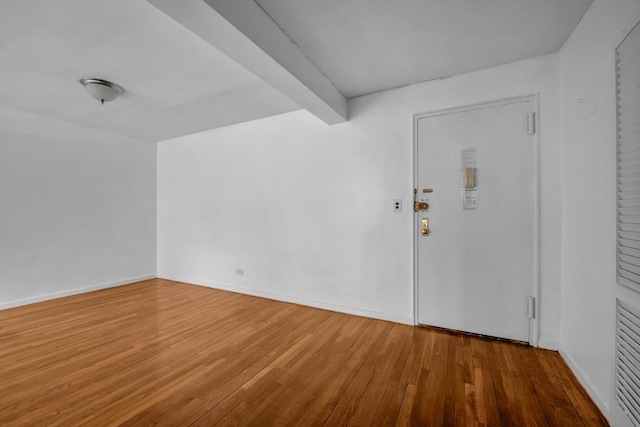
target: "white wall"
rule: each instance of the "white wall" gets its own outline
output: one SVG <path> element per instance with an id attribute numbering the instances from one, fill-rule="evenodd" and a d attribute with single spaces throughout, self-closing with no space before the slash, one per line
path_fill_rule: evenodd
<path id="1" fill-rule="evenodd" d="M 0 106 L 0 309 L 155 276 L 156 216 L 156 146 L 152 144 Z"/>
<path id="2" fill-rule="evenodd" d="M 614 50 L 640 17 L 640 0 L 595 0 L 560 53 L 560 70 L 562 94 L 563 154 L 562 171 L 562 317 L 561 350 L 599 405 L 610 419 L 613 425 L 624 425 L 617 416 L 613 402 L 613 385 L 615 296 L 624 294 L 636 301 L 635 306 L 640 308 L 640 297 L 616 284 L 616 155 Z"/>
<path id="3" fill-rule="evenodd" d="M 164 277 L 408 323 L 413 321 L 412 291 L 412 114 L 521 95 L 540 92 L 541 182 L 541 345 L 549 347 L 557 346 L 560 314 L 560 136 L 557 55 L 550 55 L 487 70 L 391 90 L 350 100 L 350 122 L 328 127 L 304 111 L 300 111 L 162 142 L 158 146 L 158 276 Z M 392 213 L 392 199 L 403 198 L 404 213 Z M 244 268 L 244 276 L 236 276 L 237 267 Z"/>

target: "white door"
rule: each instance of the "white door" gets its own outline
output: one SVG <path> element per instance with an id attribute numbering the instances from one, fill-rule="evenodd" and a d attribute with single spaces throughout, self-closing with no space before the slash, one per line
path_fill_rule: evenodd
<path id="1" fill-rule="evenodd" d="M 530 342 L 529 318 L 527 313 L 528 297 L 532 295 L 536 258 L 534 254 L 537 243 L 534 238 L 534 205 L 537 152 L 533 126 L 534 99 L 530 97 L 416 116 L 416 200 L 428 202 L 428 210 L 415 213 L 417 294 L 417 323 L 497 337 Z M 465 167 L 475 169 L 475 188 L 466 188 L 466 200 L 463 200 L 463 171 Z M 423 222 L 428 217 L 429 234 L 422 234 Z M 434 190 L 428 194 L 425 189 Z"/>

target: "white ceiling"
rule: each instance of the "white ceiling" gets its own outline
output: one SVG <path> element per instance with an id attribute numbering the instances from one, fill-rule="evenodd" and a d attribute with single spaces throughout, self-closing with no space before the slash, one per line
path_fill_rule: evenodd
<path id="1" fill-rule="evenodd" d="M 308 0 L 255 0 L 264 10 L 336 86 L 347 98 L 409 84 L 478 70 L 558 51 L 569 36 L 589 6 L 592 0 Z"/>
<path id="2" fill-rule="evenodd" d="M 558 51 L 588 7 L 592 0 L 203 0 L 0 0 L 0 105 L 152 142 L 304 108 L 328 123 L 340 123 L 346 116 L 346 98 L 394 87 L 472 71 Z M 78 80 L 82 77 L 103 78 L 123 86 L 127 92 L 115 101 L 101 105 L 87 95 Z"/>
<path id="3" fill-rule="evenodd" d="M 148 141 L 156 141 L 295 110 L 300 107 L 150 4 L 143 0 L 0 0 L 0 105 L 39 114 L 90 127 L 103 129 Z M 123 86 L 127 92 L 115 101 L 101 105 L 87 94 L 78 80 L 84 76 L 106 79 Z"/>

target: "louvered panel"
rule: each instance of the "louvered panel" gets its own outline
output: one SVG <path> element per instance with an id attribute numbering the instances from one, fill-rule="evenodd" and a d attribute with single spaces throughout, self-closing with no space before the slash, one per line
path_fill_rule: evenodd
<path id="1" fill-rule="evenodd" d="M 634 257 L 640 259 L 640 249 L 629 248 L 622 246 L 620 249 L 620 253 L 626 255 Z"/>
<path id="2" fill-rule="evenodd" d="M 620 200 L 633 199 L 638 198 L 636 199 L 640 199 L 640 189 L 633 191 L 622 192 L 620 195 Z"/>
<path id="3" fill-rule="evenodd" d="M 633 363 L 634 358 L 630 354 L 624 346 L 620 345 L 618 349 L 620 354 L 618 355 L 620 363 L 624 365 L 625 369 L 633 373 L 634 382 L 637 383 L 640 378 L 640 368 L 636 367 Z"/>
<path id="4" fill-rule="evenodd" d="M 640 67 L 640 58 L 628 58 L 628 60 L 623 59 L 618 61 L 617 65 L 620 67 L 628 67 L 628 71 L 637 71 Z M 619 74 L 619 80 L 623 83 L 625 83 L 625 75 Z M 622 85 L 618 87 L 623 90 L 626 86 Z M 627 82 L 628 81 L 633 79 L 627 78 Z"/>
<path id="5" fill-rule="evenodd" d="M 628 120 L 637 121 L 638 119 L 636 114 L 638 111 L 638 107 L 633 100 L 629 100 L 626 96 L 629 92 L 632 94 L 638 90 L 636 86 L 634 81 L 631 79 L 622 80 L 619 76 L 618 97 L 618 101 L 623 104 L 628 103 L 629 108 L 622 111 L 619 117 Z M 635 72 L 640 71 L 640 67 L 632 71 Z"/>
<path id="6" fill-rule="evenodd" d="M 640 129 L 635 128 L 629 129 L 628 128 L 619 132 L 619 135 L 625 139 L 636 140 L 640 137 Z M 629 142 L 624 145 L 619 152 L 627 152 L 625 153 L 631 152 L 635 150 L 634 146 Z M 639 123 L 634 123 L 637 125 Z"/>
<path id="7" fill-rule="evenodd" d="M 625 231 L 636 232 L 640 232 L 640 224 L 627 224 L 621 223 L 619 226 L 619 231 Z"/>
<path id="8" fill-rule="evenodd" d="M 640 149 L 640 26 L 636 25 L 616 50 L 616 78 L 617 148 L 617 213 L 618 245 L 617 249 L 618 267 L 618 282 L 640 292 L 640 258 L 637 252 L 640 248 L 637 243 L 640 239 L 638 235 L 640 226 Z"/>
<path id="9" fill-rule="evenodd" d="M 640 153 L 636 150 L 633 150 L 629 148 L 625 151 L 625 155 L 624 159 L 626 159 L 626 156 L 636 156 Z M 618 157 L 620 157 L 622 153 L 622 147 L 618 146 L 617 149 L 616 154 L 617 152 Z M 619 122 L 618 125 L 616 129 L 618 137 L 621 137 L 620 133 Z M 627 142 L 626 142 L 627 145 L 631 143 Z M 619 101 L 617 105 L 619 106 Z M 633 138 L 630 139 L 633 140 Z M 636 132 L 638 131 L 633 131 Z"/>
<path id="10" fill-rule="evenodd" d="M 630 111 L 619 117 L 620 123 L 625 122 L 625 128 L 620 130 L 620 136 L 627 140 L 621 148 L 621 152 L 631 152 L 637 149 L 637 142 L 640 135 L 640 121 L 637 116 L 640 112 L 640 108 L 633 108 L 639 111 Z M 631 109 L 631 107 L 625 107 L 625 109 Z M 621 106 L 624 103 L 620 102 Z"/>
<path id="11" fill-rule="evenodd" d="M 623 247 L 627 247 L 636 249 L 640 249 L 640 241 L 636 240 L 626 239 L 620 239 L 620 245 Z"/>
<path id="12" fill-rule="evenodd" d="M 640 240 L 638 240 L 638 233 L 634 233 L 629 231 L 620 231 L 618 235 L 620 246 L 629 248 L 640 249 Z M 640 225 L 638 224 L 631 224 L 634 225 Z"/>
<path id="13" fill-rule="evenodd" d="M 616 391 L 617 399 L 621 407 L 636 426 L 640 426 L 640 315 L 634 314 L 633 310 L 618 300 L 617 313 L 617 324 L 618 338 L 616 364 Z"/>
<path id="14" fill-rule="evenodd" d="M 636 349 L 640 344 L 637 340 L 632 337 L 625 335 L 631 333 L 631 329 L 621 325 L 620 327 L 621 335 L 619 343 L 620 348 L 622 353 L 631 361 L 636 360 L 640 360 L 640 350 L 634 350 L 634 346 Z M 629 364 L 630 367 L 636 368 L 640 369 L 640 366 L 635 366 L 634 362 Z"/>
<path id="15" fill-rule="evenodd" d="M 625 109 L 629 109 L 625 114 L 621 114 L 619 118 L 621 123 L 625 124 L 624 128 L 620 130 L 620 136 L 631 141 L 626 143 L 621 148 L 622 152 L 634 151 L 634 142 L 637 141 L 640 134 L 638 131 L 638 127 L 640 127 L 640 120 L 638 120 L 638 113 L 640 112 L 640 108 L 625 105 L 621 101 L 619 104 Z M 631 111 L 632 109 L 638 111 Z"/>
<path id="16" fill-rule="evenodd" d="M 628 169 L 629 167 L 633 167 L 639 163 L 640 163 L 640 149 L 633 152 L 628 153 L 622 158 L 620 160 L 621 172 L 634 169 Z"/>
<path id="17" fill-rule="evenodd" d="M 628 198 L 626 199 L 621 199 L 619 203 L 619 207 L 636 207 L 640 206 L 640 198 Z"/>
<path id="18" fill-rule="evenodd" d="M 629 216 L 640 217 L 640 208 L 636 207 L 619 207 L 619 212 L 621 216 Z"/>
<path id="19" fill-rule="evenodd" d="M 618 401 L 623 410 L 630 415 L 630 419 L 632 415 L 636 420 L 640 419 L 640 415 L 633 409 L 633 405 L 629 403 L 629 397 L 624 394 L 624 387 L 617 381 Z M 636 427 L 639 425 L 635 422 Z M 632 410 L 633 412 L 630 414 Z"/>
<path id="20" fill-rule="evenodd" d="M 619 183 L 622 185 L 629 183 L 636 182 L 640 182 L 640 171 L 634 171 L 633 173 L 629 173 L 632 171 L 621 171 L 620 175 L 619 176 Z"/>
<path id="21" fill-rule="evenodd" d="M 621 252 L 621 254 L 632 256 L 640 259 L 640 250 L 638 249 L 630 248 L 622 246 L 620 250 Z"/>
<path id="22" fill-rule="evenodd" d="M 618 50 L 618 57 L 617 62 L 621 65 L 627 65 L 632 64 L 640 60 L 640 54 L 637 50 L 633 51 L 629 51 L 625 52 L 624 50 Z M 640 38 L 639 40 L 636 42 L 640 42 Z"/>
<path id="23" fill-rule="evenodd" d="M 619 210 L 620 216 L 639 217 L 640 217 L 640 208 L 636 207 L 621 207 L 617 210 Z"/>
<path id="24" fill-rule="evenodd" d="M 632 158 L 638 154 L 634 153 L 633 154 L 623 155 L 618 155 L 618 172 L 616 177 L 619 184 L 622 177 L 635 173 L 634 171 L 640 170 L 640 156 L 637 158 Z M 637 152 L 640 153 L 640 148 Z"/>
<path id="25" fill-rule="evenodd" d="M 618 299 L 616 313 L 617 338 L 616 351 L 616 395 L 619 405 L 636 427 L 640 427 L 640 313 L 634 309 Z"/>
<path id="26" fill-rule="evenodd" d="M 623 194 L 626 194 L 630 192 L 634 192 L 640 190 L 640 181 L 637 182 L 627 183 L 623 185 L 619 184 L 620 193 L 619 194 L 619 199 L 621 198 Z"/>
<path id="27" fill-rule="evenodd" d="M 620 136 L 629 140 L 624 142 L 620 148 L 620 153 L 627 153 L 635 150 L 635 146 L 631 143 L 638 140 L 639 131 L 637 127 L 638 123 L 637 119 L 632 116 L 630 121 L 624 125 L 624 128 L 618 130 Z M 619 114 L 618 117 L 618 125 L 622 124 L 622 119 L 626 118 L 626 114 Z M 626 106 L 626 103 L 622 101 L 618 101 L 618 105 Z M 625 108 L 631 108 L 630 106 Z"/>
<path id="28" fill-rule="evenodd" d="M 640 67 L 640 55 L 636 52 L 630 52 L 626 53 L 618 50 L 617 55 L 616 65 L 619 67 L 628 67 L 629 70 L 636 67 Z M 636 43 L 640 43 L 639 39 Z"/>
<path id="29" fill-rule="evenodd" d="M 634 49 L 632 46 L 626 45 L 622 45 L 617 49 L 618 57 L 618 61 L 621 63 L 626 64 L 640 58 L 640 53 L 638 49 Z M 625 42 L 630 43 L 640 43 L 640 37 L 634 37 L 634 35 L 630 34 Z"/>
<path id="30" fill-rule="evenodd" d="M 623 96 L 626 91 L 632 91 L 637 89 L 634 85 L 633 78 L 628 78 L 618 75 L 618 91 L 617 96 L 622 100 L 624 100 Z M 629 69 L 628 72 L 640 72 L 640 66 L 635 63 L 629 63 L 630 66 L 634 67 L 634 69 Z M 626 114 L 634 110 L 630 110 L 624 112 Z"/>
<path id="31" fill-rule="evenodd" d="M 617 177 L 619 184 L 625 184 L 636 182 L 634 183 L 640 182 L 640 176 L 634 171 L 634 167 L 638 167 L 637 166 L 640 162 L 635 162 L 637 163 L 625 166 L 621 165 L 621 169 Z"/>
<path id="32" fill-rule="evenodd" d="M 633 91 L 638 89 L 634 85 L 633 78 L 626 78 L 623 76 L 618 75 L 618 91 L 617 95 L 619 100 L 623 103 L 626 99 L 624 96 L 626 91 Z M 640 67 L 628 71 L 636 72 L 640 71 Z M 625 110 L 623 114 L 628 114 L 634 110 Z"/>
<path id="33" fill-rule="evenodd" d="M 640 67 L 640 61 L 636 58 L 628 58 L 624 59 L 618 59 L 616 65 L 619 67 L 627 67 L 627 70 L 621 70 L 626 72 L 637 71 Z M 622 90 L 626 89 L 630 81 L 633 81 L 633 76 L 618 72 L 617 78 L 621 84 L 618 87 L 618 94 L 622 93 Z"/>
<path id="34" fill-rule="evenodd" d="M 636 150 L 635 152 L 628 152 L 623 160 L 636 161 L 637 161 L 640 156 L 640 150 Z M 622 153 L 621 152 L 618 146 L 617 150 L 617 154 L 619 155 Z M 640 130 L 635 131 L 637 132 L 640 131 Z"/>
<path id="35" fill-rule="evenodd" d="M 640 181 L 640 174 L 629 169 L 625 169 L 620 171 L 618 175 L 618 181 L 619 185 L 622 185 L 628 187 L 632 187 Z M 629 191 L 628 189 L 623 191 Z"/>
<path id="36" fill-rule="evenodd" d="M 617 125 L 616 130 L 618 138 L 622 137 L 626 138 L 622 145 L 617 146 L 617 154 L 621 155 L 623 152 L 628 155 L 635 151 L 632 142 L 637 140 L 638 129 L 630 129 L 626 126 L 624 129 L 620 129 L 620 114 L 617 118 Z M 616 106 L 620 107 L 620 101 L 618 101 Z M 622 132 L 626 132 L 623 136 Z"/>
<path id="37" fill-rule="evenodd" d="M 622 231 L 620 226 L 628 224 L 628 225 L 632 225 L 640 223 L 640 218 L 632 215 L 618 215 L 618 220 L 620 233 L 620 237 L 634 240 L 638 240 L 640 238 L 636 234 L 630 231 Z"/>
<path id="38" fill-rule="evenodd" d="M 625 319 L 624 316 L 621 316 L 620 321 L 620 326 L 625 333 L 625 341 L 628 341 L 632 347 L 631 348 L 632 351 L 638 351 L 635 355 L 640 361 L 640 330 L 633 324 L 634 320 Z M 635 322 L 639 322 L 636 319 Z"/>
<path id="39" fill-rule="evenodd" d="M 629 140 L 619 147 L 619 155 L 624 157 L 624 156 L 629 154 L 638 152 L 639 148 L 635 142 L 640 134 L 640 130 L 635 130 L 630 131 L 629 130 L 619 131 L 618 134 L 619 138 L 623 138 Z M 634 143 L 630 142 L 633 141 Z"/>
<path id="40" fill-rule="evenodd" d="M 625 197 L 630 193 L 640 191 L 640 182 L 636 182 L 638 183 L 626 184 L 625 183 L 624 189 L 620 188 L 619 195 L 619 201 L 624 199 L 622 198 Z M 619 187 L 623 187 L 621 186 L 619 185 Z"/>
<path id="41" fill-rule="evenodd" d="M 624 123 L 624 127 L 620 129 L 620 136 L 630 139 L 621 146 L 621 152 L 633 151 L 635 145 L 634 143 L 637 139 L 638 133 L 638 129 L 640 126 L 640 119 L 638 116 L 640 112 L 640 107 L 634 103 L 625 102 L 624 100 L 620 100 L 618 104 L 624 107 L 624 113 L 620 113 L 618 116 L 618 124 Z"/>
<path id="42" fill-rule="evenodd" d="M 633 79 L 626 77 L 623 75 L 618 75 L 618 79 L 619 83 L 617 96 L 623 94 L 625 90 L 633 89 Z M 640 71 L 640 61 L 634 60 L 626 63 L 622 61 L 618 62 L 618 66 L 626 66 L 630 68 L 626 71 L 632 72 L 636 72 Z"/>
<path id="43" fill-rule="evenodd" d="M 631 287 L 640 282 L 640 275 L 635 274 L 624 270 L 619 268 L 618 271 L 619 279 L 620 283 Z"/>
<path id="44" fill-rule="evenodd" d="M 640 165 L 640 149 L 638 152 L 629 154 L 625 156 L 624 160 L 620 160 L 621 173 L 633 170 L 637 170 Z"/>
<path id="45" fill-rule="evenodd" d="M 622 258 L 626 256 L 620 255 L 621 260 L 620 260 L 618 264 L 620 269 L 634 274 L 639 276 L 640 278 L 640 267 L 639 265 L 635 265 L 635 263 L 631 263 L 623 261 Z"/>
<path id="46" fill-rule="evenodd" d="M 640 387 L 636 381 L 627 374 L 630 371 L 626 365 L 622 362 L 619 363 L 622 368 L 620 371 L 621 382 L 626 386 L 624 391 L 635 401 L 640 401 Z M 640 408 L 633 408 L 639 410 Z"/>
<path id="47" fill-rule="evenodd" d="M 621 265 L 627 265 L 628 267 L 623 269 L 628 270 L 640 275 L 640 266 L 637 264 L 640 264 L 640 258 L 632 256 L 622 253 L 621 252 L 619 256 Z"/>
<path id="48" fill-rule="evenodd" d="M 627 50 L 619 48 L 617 51 L 618 55 L 618 64 L 625 65 L 630 64 L 640 60 L 640 51 L 636 49 L 630 48 Z M 640 44 L 640 38 L 636 38 L 636 42 Z M 633 38 L 628 39 L 632 40 Z"/>
<path id="49" fill-rule="evenodd" d="M 619 401 L 622 397 L 625 404 L 624 408 L 637 427 L 640 419 L 640 409 L 638 409 L 637 404 L 638 400 L 640 400 L 632 390 L 634 389 L 627 382 L 623 376 L 617 381 L 618 389 L 618 397 Z"/>
<path id="50" fill-rule="evenodd" d="M 640 106 L 633 103 L 629 103 L 629 108 L 621 112 L 620 117 L 621 120 L 629 120 L 629 124 L 638 123 L 639 120 L 638 117 L 638 112 L 640 112 Z M 621 86 L 621 91 L 628 90 L 635 90 L 631 87 L 627 89 Z M 624 104 L 625 100 L 621 98 L 620 102 Z M 639 68 L 636 72 L 640 72 Z M 633 82 L 629 85 L 632 86 Z M 634 129 L 633 126 L 630 130 Z"/>
<path id="51" fill-rule="evenodd" d="M 629 67 L 629 69 L 636 67 L 640 68 L 640 55 L 637 51 L 630 54 L 625 54 L 625 52 L 618 51 L 618 55 L 617 62 L 618 67 Z M 640 43 L 640 39 L 636 42 Z"/>
<path id="52" fill-rule="evenodd" d="M 630 216 L 620 215 L 618 216 L 620 224 L 621 223 L 627 223 L 634 224 L 640 223 L 640 218 L 639 218 L 636 216 Z"/>
<path id="53" fill-rule="evenodd" d="M 618 185 L 619 189 L 619 199 L 621 199 L 623 195 L 627 194 L 630 192 L 634 192 L 640 190 L 640 182 L 633 182 L 635 183 L 630 183 L 623 185 L 625 186 Z"/>
<path id="54" fill-rule="evenodd" d="M 618 60 L 617 62 L 619 66 L 632 66 L 636 65 L 640 66 L 640 54 L 638 51 L 630 52 L 618 51 Z M 640 42 L 640 40 L 637 41 Z"/>
<path id="55" fill-rule="evenodd" d="M 624 43 L 621 44 L 616 50 L 619 55 L 621 59 L 629 58 L 633 58 L 638 56 L 638 49 L 633 47 L 633 43 L 640 43 L 640 34 L 638 34 L 632 30 L 626 38 Z"/>
<path id="56" fill-rule="evenodd" d="M 628 369 L 628 374 L 633 378 L 634 382 L 638 382 L 640 379 L 636 373 L 640 370 L 640 366 L 636 362 L 640 361 L 640 355 L 639 351 L 634 350 L 634 346 L 636 347 L 640 345 L 636 340 L 628 340 L 625 334 L 629 332 L 629 328 L 621 327 L 620 330 L 620 335 L 618 343 L 618 348 L 619 356 Z"/>
<path id="57" fill-rule="evenodd" d="M 622 101 L 622 95 L 624 95 L 624 90 L 629 90 L 633 91 L 634 87 L 632 79 L 625 79 L 618 76 L 619 83 L 618 86 L 618 94 L 617 94 L 621 99 Z M 636 69 L 631 71 L 638 72 L 639 70 L 637 67 Z"/>

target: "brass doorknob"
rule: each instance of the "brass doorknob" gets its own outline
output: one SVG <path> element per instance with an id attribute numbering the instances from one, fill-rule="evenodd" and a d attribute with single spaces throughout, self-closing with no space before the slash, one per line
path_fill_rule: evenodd
<path id="1" fill-rule="evenodd" d="M 429 219 L 427 218 L 423 218 L 422 220 L 422 224 L 421 233 L 423 236 L 428 236 L 429 234 Z"/>

